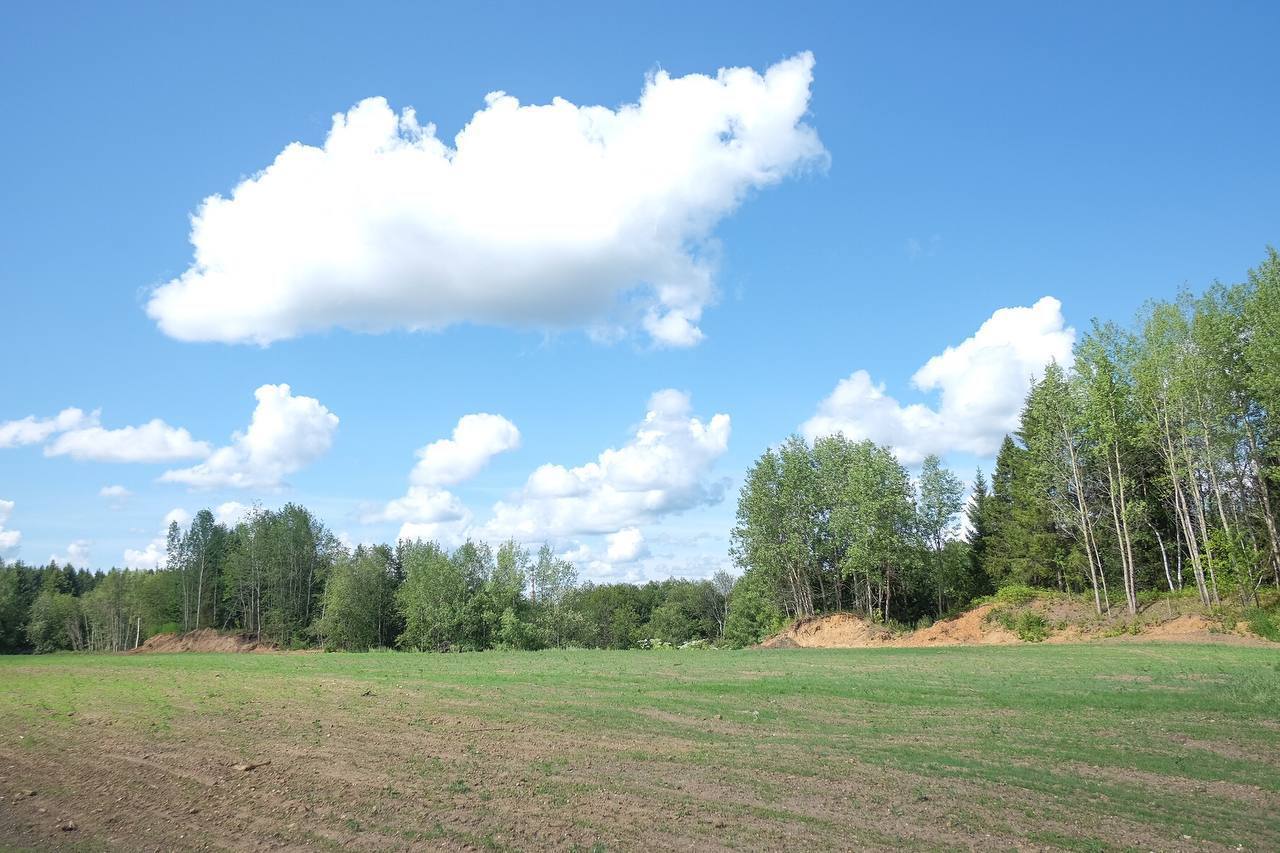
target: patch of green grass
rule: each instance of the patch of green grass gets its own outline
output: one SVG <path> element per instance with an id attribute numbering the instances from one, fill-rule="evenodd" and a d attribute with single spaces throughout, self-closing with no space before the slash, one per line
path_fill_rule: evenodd
<path id="1" fill-rule="evenodd" d="M 1280 616 L 1267 610 L 1255 609 L 1244 613 L 1244 619 L 1250 630 L 1255 634 L 1273 642 L 1280 642 Z"/>
<path id="2" fill-rule="evenodd" d="M 0 764 L 44 758 L 51 767 L 71 752 L 103 766 L 89 777 L 109 787 L 120 767 L 94 749 L 108 731 L 114 753 L 182 754 L 195 731 L 214 765 L 264 756 L 291 756 L 288 797 L 336 817 L 298 832 L 361 833 L 361 844 L 376 848 L 416 840 L 450 840 L 476 847 L 623 849 L 654 847 L 952 847 L 969 845 L 976 831 L 990 847 L 1040 846 L 1067 849 L 1167 849 L 1186 846 L 1280 848 L 1280 755 L 1276 751 L 1280 656 L 1266 647 L 1130 643 L 907 649 L 726 651 L 716 653 L 567 651 L 533 653 L 254 655 L 67 655 L 0 658 Z M 335 788 L 294 772 L 358 761 L 365 773 L 360 788 Z M 998 609 L 1024 640 L 1048 630 L 1043 618 L 1010 604 Z M 254 845 L 264 837 L 216 836 L 214 846 Z M 66 809 L 93 793 L 68 789 Z"/>

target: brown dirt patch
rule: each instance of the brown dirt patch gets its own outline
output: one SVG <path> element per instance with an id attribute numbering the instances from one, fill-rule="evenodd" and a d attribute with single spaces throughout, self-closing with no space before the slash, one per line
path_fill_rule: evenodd
<path id="1" fill-rule="evenodd" d="M 759 648 L 833 648 L 914 647 L 964 645 L 1008 644 L 1020 642 L 1017 637 L 997 624 L 987 622 L 985 618 L 993 605 L 983 605 L 956 618 L 938 622 L 927 628 L 901 635 L 895 635 L 887 628 L 877 625 L 858 615 L 841 613 L 801 620 L 762 642 Z"/>
<path id="2" fill-rule="evenodd" d="M 183 634 L 167 633 L 153 636 L 132 652 L 139 653 L 216 652 L 262 652 L 279 650 L 274 644 L 267 642 L 260 642 L 255 638 L 237 634 L 223 633 L 211 628 L 205 628 Z"/>
<path id="3" fill-rule="evenodd" d="M 997 624 L 985 620 L 994 605 L 983 605 L 969 611 L 954 619 L 937 622 L 927 628 L 907 634 L 895 641 L 894 646 L 917 647 L 941 645 L 975 645 L 1008 644 L 1021 642 L 1017 636 Z"/>
<path id="4" fill-rule="evenodd" d="M 893 639 L 892 632 L 861 617 L 847 613 L 839 613 L 799 621 L 761 643 L 760 648 L 853 648 L 885 645 Z"/>
<path id="5" fill-rule="evenodd" d="M 1023 642 L 1018 636 L 987 617 L 997 605 L 984 604 L 951 619 L 940 621 L 926 628 L 898 635 L 856 614 L 840 613 L 800 620 L 762 642 L 759 649 L 909 647 L 1017 644 Z M 1147 608 L 1138 615 L 1136 633 L 1118 633 L 1130 624 L 1129 617 L 1117 610 L 1107 617 L 1098 618 L 1088 605 L 1069 599 L 1059 598 L 1038 600 L 1012 608 L 1016 612 L 1027 609 L 1040 613 L 1052 625 L 1058 625 L 1043 642 L 1054 644 L 1106 641 L 1123 642 L 1167 641 L 1243 645 L 1275 645 L 1249 632 L 1242 623 L 1232 632 L 1226 632 L 1204 614 L 1182 612 L 1164 619 L 1161 612 Z"/>

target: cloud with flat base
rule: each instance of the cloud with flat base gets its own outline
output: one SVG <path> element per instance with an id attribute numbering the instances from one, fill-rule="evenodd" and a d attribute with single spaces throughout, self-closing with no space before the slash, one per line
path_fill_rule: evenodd
<path id="1" fill-rule="evenodd" d="M 409 108 L 397 113 L 383 98 L 370 98 L 337 115 L 322 146 L 291 143 L 268 165 L 224 195 L 208 196 L 192 219 L 193 262 L 186 272 L 152 291 L 145 310 L 164 333 L 179 340 L 264 344 L 336 327 L 362 332 L 441 329 L 460 322 L 543 330 L 581 328 L 598 340 L 641 331 L 657 346 L 688 347 L 702 340 L 701 315 L 716 299 L 714 229 L 752 194 L 808 167 L 824 167 L 828 156 L 813 128 L 805 124 L 815 63 L 812 54 L 801 53 L 759 72 L 746 67 L 675 77 L 661 70 L 648 78 L 637 102 L 618 107 L 580 106 L 558 97 L 548 104 L 523 104 L 507 93 L 493 92 L 449 146 Z"/>

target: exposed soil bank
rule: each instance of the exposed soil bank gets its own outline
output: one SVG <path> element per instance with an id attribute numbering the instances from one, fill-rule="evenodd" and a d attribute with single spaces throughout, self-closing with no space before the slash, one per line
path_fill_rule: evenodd
<path id="1" fill-rule="evenodd" d="M 986 603 L 953 618 L 939 621 L 927 627 L 899 634 L 856 614 L 840 613 L 799 620 L 760 643 L 759 648 L 850 648 L 1020 644 L 1026 642 L 995 617 L 1001 612 L 1039 614 L 1048 628 L 1043 642 L 1054 644 L 1103 641 L 1149 641 L 1202 642 L 1275 646 L 1250 632 L 1241 624 L 1228 631 L 1203 613 L 1180 612 L 1162 601 L 1147 606 L 1131 619 L 1117 612 L 1098 618 L 1088 606 L 1067 598 L 1043 598 L 1015 606 Z"/>
<path id="2" fill-rule="evenodd" d="M 223 633 L 211 628 L 205 628 L 183 634 L 173 633 L 158 634 L 149 638 L 132 653 L 214 652 L 265 652 L 278 650 L 274 644 L 269 642 L 260 642 L 256 638 L 237 634 Z"/>

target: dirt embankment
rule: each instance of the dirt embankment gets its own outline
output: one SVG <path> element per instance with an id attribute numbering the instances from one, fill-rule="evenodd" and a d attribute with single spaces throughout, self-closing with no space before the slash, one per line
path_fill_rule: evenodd
<path id="1" fill-rule="evenodd" d="M 861 617 L 848 613 L 839 613 L 798 621 L 760 644 L 762 648 L 838 648 L 865 647 L 889 644 L 894 638 L 893 633 L 883 626 L 877 625 Z"/>
<path id="2" fill-rule="evenodd" d="M 138 653 L 213 652 L 263 652 L 276 651 L 278 647 L 268 642 L 260 642 L 252 637 L 235 634 L 222 633 L 212 628 L 205 628 L 183 634 L 169 633 L 153 635 L 133 652 Z"/>
<path id="3" fill-rule="evenodd" d="M 929 627 L 913 631 L 896 638 L 893 645 L 903 647 L 919 647 L 941 645 L 979 645 L 1008 644 L 1021 642 L 1017 636 L 999 624 L 989 621 L 987 617 L 995 605 L 983 605 L 964 613 L 953 619 L 936 622 Z"/>
<path id="4" fill-rule="evenodd" d="M 953 619 L 936 623 L 927 628 L 903 634 L 898 634 L 861 616 L 850 613 L 839 613 L 799 620 L 761 643 L 760 648 L 856 648 L 879 647 L 918 647 L 940 645 L 973 645 L 1018 643 L 1018 637 L 999 625 L 985 621 L 993 605 L 984 605 Z"/>
<path id="5" fill-rule="evenodd" d="M 1040 615 L 1047 627 L 1043 642 L 1057 644 L 1097 641 L 1167 641 L 1273 645 L 1239 625 L 1232 631 L 1227 631 L 1203 614 L 1170 611 L 1166 615 L 1158 604 L 1147 608 L 1131 619 L 1117 612 L 1099 619 L 1087 605 L 1065 598 L 1029 601 L 1015 607 L 990 603 L 981 605 L 957 616 L 914 631 L 898 633 L 855 614 L 841 613 L 799 620 L 761 643 L 759 648 L 852 648 L 1019 644 L 1025 641 L 1006 626 L 1008 621 L 994 618 L 998 609 L 1008 613 L 1034 613 Z"/>

